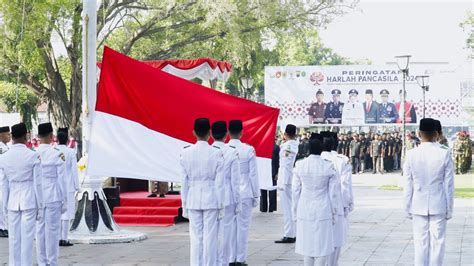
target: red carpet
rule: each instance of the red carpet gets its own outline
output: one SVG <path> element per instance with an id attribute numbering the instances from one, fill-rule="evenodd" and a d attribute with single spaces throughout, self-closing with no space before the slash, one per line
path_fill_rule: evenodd
<path id="1" fill-rule="evenodd" d="M 117 224 L 127 226 L 170 226 L 176 223 L 180 219 L 181 197 L 178 195 L 168 195 L 164 198 L 154 197 L 156 198 L 146 198 L 150 194 L 147 192 L 125 192 L 120 194 L 120 207 L 114 207 L 113 216 Z"/>

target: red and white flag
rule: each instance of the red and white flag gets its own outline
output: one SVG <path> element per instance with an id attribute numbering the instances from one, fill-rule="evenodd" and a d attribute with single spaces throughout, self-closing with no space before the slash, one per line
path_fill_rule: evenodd
<path id="1" fill-rule="evenodd" d="M 207 117 L 211 121 L 239 119 L 243 121 L 244 128 L 242 141 L 253 146 L 256 151 L 261 188 L 271 188 L 271 159 L 279 110 L 257 103 L 219 92 L 164 72 L 105 47 L 104 52 L 89 145 L 87 174 L 93 176 L 107 176 L 157 180 L 162 181 L 180 182 L 179 167 L 179 156 L 184 146 L 195 143 L 195 138 L 192 133 L 194 120 L 200 117 Z"/>

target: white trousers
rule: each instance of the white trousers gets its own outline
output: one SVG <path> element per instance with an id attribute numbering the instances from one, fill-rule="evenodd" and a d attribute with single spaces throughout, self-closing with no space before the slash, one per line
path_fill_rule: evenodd
<path id="1" fill-rule="evenodd" d="M 426 266 L 435 266 L 442 265 L 445 251 L 446 215 L 430 215 L 426 216 L 418 215 L 413 215 L 413 233 L 415 256 L 415 265 Z"/>
<path id="2" fill-rule="evenodd" d="M 253 198 L 247 198 L 242 200 L 242 208 L 241 212 L 237 216 L 237 239 L 236 258 L 236 262 L 244 262 L 247 257 L 247 252 L 249 232 L 250 225 L 252 214 L 252 208 L 253 210 L 252 204 Z"/>
<path id="3" fill-rule="evenodd" d="M 37 260 L 39 265 L 49 265 L 53 266 L 58 265 L 59 246 L 60 234 L 61 222 L 60 218 L 61 216 L 62 202 L 54 202 L 52 203 L 46 203 L 44 208 L 39 211 L 43 211 L 43 218 L 37 222 L 36 227 L 36 236 L 37 256 Z"/>
<path id="4" fill-rule="evenodd" d="M 334 251 L 332 254 L 328 256 L 327 260 L 328 264 L 326 265 L 331 266 L 337 266 L 338 264 L 339 257 L 340 255 L 341 247 L 336 247 L 335 246 Z"/>
<path id="5" fill-rule="evenodd" d="M 225 207 L 225 211 L 224 218 L 219 221 L 219 240 L 218 261 L 218 265 L 227 265 L 232 262 L 236 262 L 236 248 L 237 244 L 236 239 L 237 230 L 236 225 L 236 217 L 235 212 L 236 204 L 232 204 Z"/>
<path id="6" fill-rule="evenodd" d="M 292 209 L 292 188 L 291 184 L 285 184 L 284 187 L 283 191 L 280 191 L 280 195 L 281 205 L 283 211 L 284 219 L 284 237 L 293 238 L 295 238 L 296 234 L 296 226 L 294 220 L 293 222 L 291 207 Z"/>
<path id="7" fill-rule="evenodd" d="M 68 235 L 70 224 L 70 220 L 61 220 L 61 235 L 60 240 L 68 240 Z"/>
<path id="8" fill-rule="evenodd" d="M 210 266 L 214 266 L 217 264 L 218 244 L 218 211 L 214 209 L 209 210 L 189 210 L 190 246 L 190 265 L 195 266 L 199 266 L 203 265 Z"/>
<path id="9" fill-rule="evenodd" d="M 33 251 L 33 244 L 35 232 L 35 223 L 36 219 L 37 209 L 29 209 L 31 210 L 17 211 L 8 211 L 9 249 L 9 265 L 12 266 L 28 265 L 32 265 Z"/>
<path id="10" fill-rule="evenodd" d="M 314 257 L 304 256 L 304 266 L 326 266 L 327 260 L 327 256 L 321 257 Z"/>
<path id="11" fill-rule="evenodd" d="M 0 184 L 0 230 L 4 230 L 7 229 L 7 223 L 6 216 L 3 212 L 3 197 L 2 188 L 2 184 Z M 0 181 L 1 183 L 1 179 Z"/>

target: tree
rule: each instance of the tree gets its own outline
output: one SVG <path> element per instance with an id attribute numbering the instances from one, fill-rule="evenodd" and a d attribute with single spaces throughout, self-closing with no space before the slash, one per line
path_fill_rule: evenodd
<path id="1" fill-rule="evenodd" d="M 474 58 L 474 29 L 473 31 L 474 25 L 474 12 L 469 12 L 471 13 L 468 13 L 465 19 L 460 25 L 464 30 L 468 32 L 468 37 L 466 40 L 466 48 L 471 50 L 470 58 Z"/>
<path id="2" fill-rule="evenodd" d="M 232 62 L 237 69 L 254 63 L 251 52 L 260 46 L 266 35 L 289 31 L 296 32 L 326 24 L 335 16 L 341 15 L 354 4 L 341 1 L 282 1 L 224 0 L 219 1 L 191 0 L 101 0 L 97 20 L 98 50 L 106 45 L 138 59 L 166 59 L 176 57 L 214 57 Z M 0 12 L 2 26 L 0 48 L 0 75 L 8 81 L 14 82 L 18 81 L 52 107 L 50 111 L 57 125 L 69 127 L 73 135 L 80 139 L 80 119 L 82 99 L 81 89 L 82 85 L 81 63 L 82 5 L 79 0 L 47 0 L 41 1 L 25 0 L 21 1 L 0 0 Z M 59 39 L 67 53 L 60 58 L 51 42 Z"/>
<path id="3" fill-rule="evenodd" d="M 39 105 L 40 101 L 38 97 L 34 93 L 23 87 L 17 88 L 15 84 L 4 82 L 0 82 L 0 100 L 6 108 L 7 112 L 13 112 L 17 111 L 20 113 L 22 120 L 30 131 L 32 128 L 32 121 L 37 119 L 37 109 Z"/>

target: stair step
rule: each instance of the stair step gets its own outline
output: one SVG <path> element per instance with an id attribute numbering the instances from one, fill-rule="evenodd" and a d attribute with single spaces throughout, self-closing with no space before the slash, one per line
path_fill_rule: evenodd
<path id="1" fill-rule="evenodd" d="M 176 216 L 172 215 L 149 215 L 145 216 L 141 215 L 117 215 L 113 215 L 115 221 L 119 224 L 123 224 L 128 225 L 126 224 L 135 225 L 173 225 L 175 221 Z"/>
<path id="2" fill-rule="evenodd" d="M 113 213 L 115 215 L 140 215 L 144 216 L 153 215 L 168 215 L 177 216 L 179 213 L 179 208 L 175 207 L 145 207 L 125 206 L 121 206 L 119 207 L 115 207 Z"/>
<path id="3" fill-rule="evenodd" d="M 121 198 L 120 201 L 120 206 L 123 207 L 127 206 L 128 207 L 135 207 L 133 206 L 140 207 L 174 207 L 178 208 L 181 207 L 181 200 L 176 198 Z"/>

